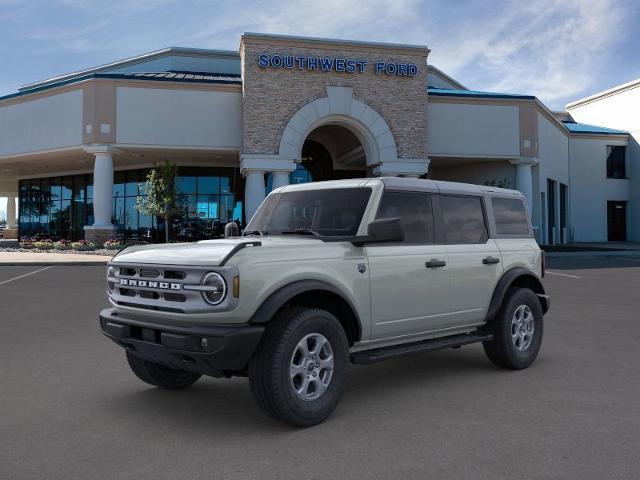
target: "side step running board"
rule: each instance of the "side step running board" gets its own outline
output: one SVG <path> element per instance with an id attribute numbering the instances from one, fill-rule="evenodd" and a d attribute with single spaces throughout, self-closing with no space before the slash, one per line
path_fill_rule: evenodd
<path id="1" fill-rule="evenodd" d="M 415 353 L 428 352 L 457 347 L 469 344 L 491 340 L 493 335 L 484 333 L 473 333 L 469 334 L 462 334 L 410 343 L 385 347 L 352 353 L 351 358 L 352 363 L 357 364 L 370 364 L 394 358 L 410 355 Z"/>

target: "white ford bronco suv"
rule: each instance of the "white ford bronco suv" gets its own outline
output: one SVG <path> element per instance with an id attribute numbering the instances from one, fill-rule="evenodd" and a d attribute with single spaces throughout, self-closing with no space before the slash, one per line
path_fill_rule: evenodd
<path id="1" fill-rule="evenodd" d="M 190 386 L 203 375 L 215 377 L 248 376 L 252 392 L 263 411 L 274 418 L 302 427 L 319 423 L 333 412 L 344 388 L 348 364 L 367 364 L 410 354 L 482 342 L 488 358 L 499 367 L 525 369 L 535 360 L 542 342 L 543 316 L 551 306 L 540 279 L 544 273 L 544 257 L 533 236 L 525 199 L 519 192 L 491 187 L 406 178 L 369 178 L 291 185 L 274 190 L 262 204 L 240 237 L 183 244 L 132 246 L 117 254 L 108 266 L 107 285 L 111 307 L 99 313 L 103 333 L 125 349 L 130 368 L 145 383 L 174 390 Z"/>

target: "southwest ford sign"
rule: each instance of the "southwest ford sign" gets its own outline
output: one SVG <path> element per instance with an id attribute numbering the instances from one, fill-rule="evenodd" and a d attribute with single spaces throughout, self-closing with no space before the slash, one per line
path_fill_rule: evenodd
<path id="1" fill-rule="evenodd" d="M 367 60 L 358 59 L 333 57 L 312 57 L 288 55 L 270 54 L 260 54 L 258 57 L 258 64 L 260 68 L 287 69 L 291 70 L 337 72 L 355 74 L 363 73 L 370 68 L 378 75 L 384 74 L 390 76 L 399 76 L 412 77 L 417 74 L 418 68 L 415 64 L 376 61 L 370 66 Z"/>

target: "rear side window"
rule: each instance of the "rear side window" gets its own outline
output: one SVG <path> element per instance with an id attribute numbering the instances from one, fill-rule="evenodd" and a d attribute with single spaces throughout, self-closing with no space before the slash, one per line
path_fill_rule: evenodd
<path id="1" fill-rule="evenodd" d="M 377 219 L 398 218 L 402 220 L 405 232 L 405 238 L 404 243 L 434 243 L 434 225 L 431 198 L 429 194 L 391 192 L 385 191 L 376 217 Z"/>
<path id="2" fill-rule="evenodd" d="M 529 227 L 524 202 L 518 198 L 504 198 L 494 197 L 491 199 L 496 227 L 496 233 L 499 235 L 510 235 L 529 236 Z"/>
<path id="3" fill-rule="evenodd" d="M 440 202 L 445 232 L 446 243 L 451 244 L 472 244 L 485 243 L 488 238 L 488 234 L 484 217 L 482 202 L 480 197 L 472 197 L 448 195 L 440 195 Z"/>

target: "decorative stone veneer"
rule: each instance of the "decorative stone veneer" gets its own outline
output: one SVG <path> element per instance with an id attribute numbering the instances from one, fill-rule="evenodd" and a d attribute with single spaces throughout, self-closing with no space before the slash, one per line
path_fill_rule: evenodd
<path id="1" fill-rule="evenodd" d="M 353 99 L 366 105 L 383 117 L 393 136 L 398 157 L 404 159 L 427 159 L 427 153 L 427 89 L 427 58 L 429 51 L 426 47 L 392 46 L 351 42 L 324 41 L 312 39 L 262 36 L 249 34 L 242 37 L 241 52 L 243 83 L 243 154 L 275 155 L 279 153 L 282 136 L 289 121 L 296 112 L 310 102 L 327 97 L 327 87 L 347 87 L 351 89 Z M 350 58 L 364 59 L 368 62 L 365 73 L 345 73 L 279 68 L 261 68 L 258 64 L 258 56 L 262 53 L 313 57 Z M 413 77 L 376 74 L 374 67 L 376 61 L 417 64 L 417 74 Z"/>

